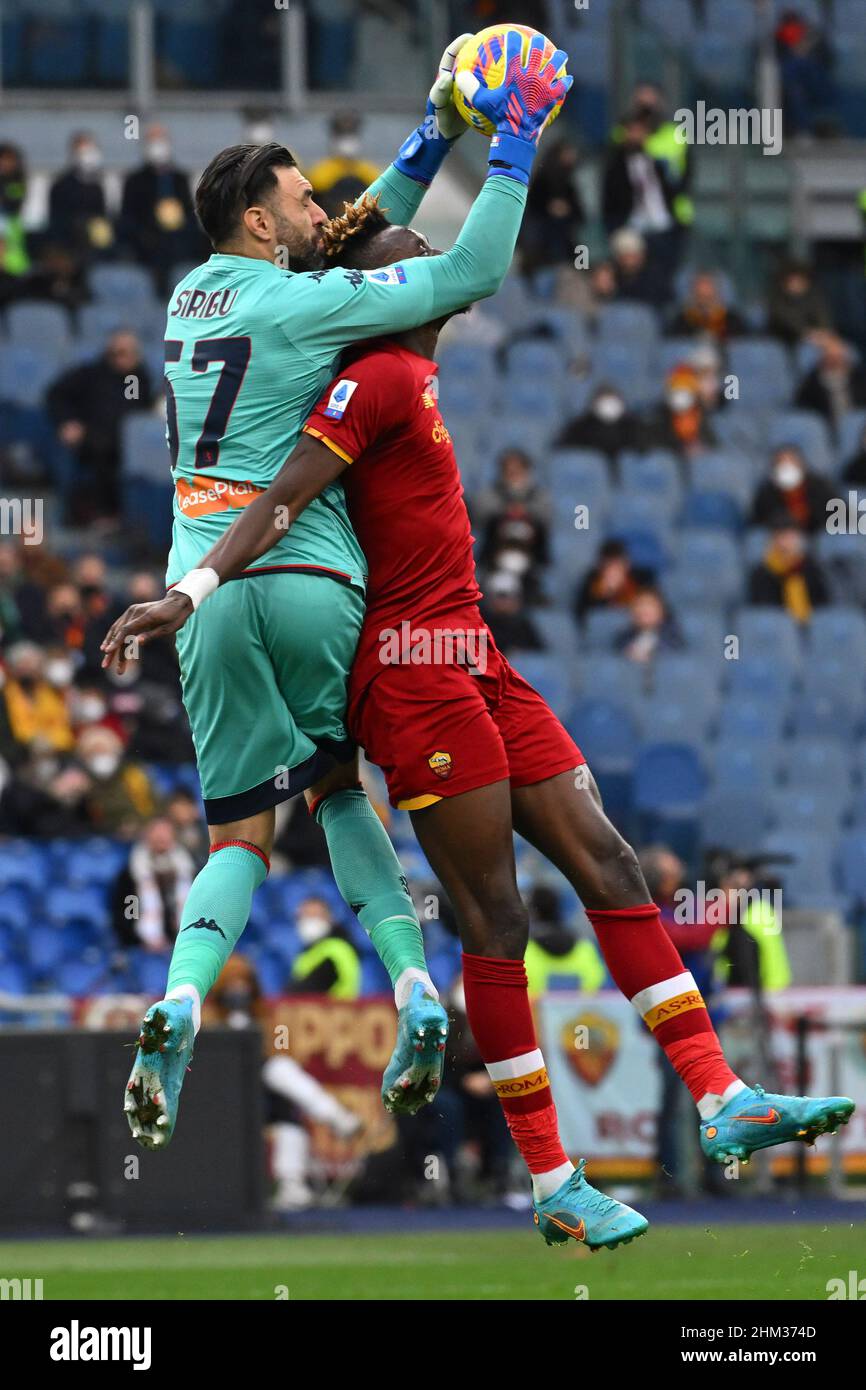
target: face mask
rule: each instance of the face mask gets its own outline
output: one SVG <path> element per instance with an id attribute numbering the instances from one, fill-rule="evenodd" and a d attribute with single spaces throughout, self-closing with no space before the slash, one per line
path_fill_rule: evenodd
<path id="1" fill-rule="evenodd" d="M 625 404 L 621 399 L 613 395 L 599 397 L 594 403 L 593 412 L 602 422 L 611 423 L 618 421 L 623 415 L 625 411 Z"/>
<path id="2" fill-rule="evenodd" d="M 98 146 L 83 146 L 76 152 L 74 162 L 77 169 L 83 174 L 93 173 L 101 169 L 103 161 L 102 154 Z"/>
<path id="3" fill-rule="evenodd" d="M 324 938 L 330 932 L 330 924 L 328 920 L 317 915 L 305 914 L 297 919 L 296 925 L 299 937 L 305 945 L 309 945 Z"/>
<path id="4" fill-rule="evenodd" d="M 147 156 L 149 161 L 155 164 L 164 164 L 169 161 L 171 153 L 171 147 L 168 141 L 163 139 L 156 139 L 149 142 L 146 147 Z"/>
<path id="5" fill-rule="evenodd" d="M 683 412 L 691 409 L 695 403 L 695 396 L 691 391 L 679 389 L 675 389 L 667 394 L 667 402 L 673 412 Z"/>
<path id="6" fill-rule="evenodd" d="M 350 159 L 354 158 L 358 155 L 360 147 L 360 140 L 355 136 L 342 136 L 337 139 L 334 144 L 335 151 L 341 158 Z"/>
<path id="7" fill-rule="evenodd" d="M 70 683 L 73 673 L 73 667 L 71 662 L 59 659 L 47 662 L 45 669 L 45 676 L 49 683 L 56 687 L 65 687 Z"/>
<path id="8" fill-rule="evenodd" d="M 251 995 L 243 988 L 236 988 L 223 991 L 221 1002 L 226 1009 L 231 1012 L 247 1013 L 251 1006 Z"/>
<path id="9" fill-rule="evenodd" d="M 790 490 L 799 486 L 803 479 L 803 470 L 801 465 L 793 459 L 786 459 L 778 462 L 774 470 L 774 480 L 779 487 L 784 490 Z"/>
<path id="10" fill-rule="evenodd" d="M 107 711 L 106 703 L 97 696 L 83 696 L 73 702 L 72 712 L 74 723 L 96 723 L 103 719 Z"/>
<path id="11" fill-rule="evenodd" d="M 108 779 L 113 775 L 119 766 L 120 760 L 117 755 L 108 753 L 94 755 L 85 760 L 88 770 L 98 779 Z"/>

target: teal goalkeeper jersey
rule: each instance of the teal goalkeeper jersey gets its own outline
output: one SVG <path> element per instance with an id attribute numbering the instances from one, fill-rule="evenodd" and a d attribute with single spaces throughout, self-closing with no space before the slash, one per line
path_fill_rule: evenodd
<path id="1" fill-rule="evenodd" d="M 377 271 L 339 269 L 293 274 L 269 261 L 217 253 L 181 280 L 169 299 L 165 345 L 168 441 L 175 484 L 175 531 L 166 580 L 172 584 L 200 558 L 257 492 L 270 484 L 292 450 L 302 426 L 333 374 L 340 351 L 353 342 L 409 329 L 495 291 L 510 262 L 526 191 L 514 181 L 498 178 L 486 182 L 453 249 L 444 256 L 412 259 Z M 336 481 L 314 500 L 255 568 L 294 566 L 331 572 L 363 588 L 366 563 L 347 516 L 342 484 Z M 340 413 L 350 406 L 351 392 L 335 387 L 333 410 Z M 398 176 L 390 169 L 379 183 L 391 179 L 390 193 Z"/>

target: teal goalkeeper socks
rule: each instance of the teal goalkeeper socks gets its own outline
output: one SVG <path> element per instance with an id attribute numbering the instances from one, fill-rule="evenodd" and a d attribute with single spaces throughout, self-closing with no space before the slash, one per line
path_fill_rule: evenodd
<path id="1" fill-rule="evenodd" d="M 266 877 L 268 866 L 266 857 L 254 848 L 235 843 L 213 850 L 208 861 L 195 878 L 184 906 L 180 928 L 175 943 L 170 966 L 166 993 L 189 993 L 190 985 L 198 997 L 199 1006 L 212 987 L 240 937 L 248 920 L 253 892 Z"/>
<path id="2" fill-rule="evenodd" d="M 408 994 L 412 981 L 421 977 L 429 984 L 422 933 L 401 866 L 388 836 L 365 792 L 359 789 L 344 789 L 330 794 L 317 807 L 315 817 L 325 832 L 335 880 L 343 898 L 356 914 L 367 932 L 397 992 L 397 1004 L 401 1006 L 401 994 Z"/>

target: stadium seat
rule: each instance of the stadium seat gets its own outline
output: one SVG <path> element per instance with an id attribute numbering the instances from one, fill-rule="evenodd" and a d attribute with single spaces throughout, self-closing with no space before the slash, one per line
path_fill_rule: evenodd
<path id="1" fill-rule="evenodd" d="M 13 304 L 6 310 L 6 328 L 9 341 L 14 347 L 25 347 L 41 352 L 49 352 L 55 361 L 62 361 L 68 353 L 72 339 L 72 331 L 68 311 L 51 301 L 24 300 Z"/>
<path id="2" fill-rule="evenodd" d="M 772 417 L 769 429 L 768 442 L 770 449 L 776 449 L 788 445 L 796 446 L 802 453 L 810 469 L 822 473 L 831 473 L 835 471 L 835 453 L 826 422 L 821 416 L 811 411 L 791 409 L 778 412 Z"/>
<path id="3" fill-rule="evenodd" d="M 513 650 L 509 652 L 509 660 L 515 668 L 538 692 L 558 715 L 562 715 L 569 696 L 569 683 L 568 674 L 560 655 L 546 652 Z"/>
<path id="4" fill-rule="evenodd" d="M 573 672 L 576 665 L 578 650 L 578 631 L 575 617 L 571 611 L 551 607 L 533 610 L 532 619 L 544 642 L 545 650 L 556 655 L 564 664 L 567 671 Z"/>
<path id="5" fill-rule="evenodd" d="M 88 279 L 90 290 L 97 305 L 105 302 L 119 305 L 122 311 L 128 308 L 132 314 L 137 306 L 149 308 L 155 299 L 154 283 L 152 277 L 144 267 L 129 263 L 103 263 L 94 265 L 89 272 Z"/>
<path id="6" fill-rule="evenodd" d="M 712 449 L 698 455 L 690 462 L 690 480 L 693 491 L 725 493 L 734 498 L 741 510 L 745 511 L 751 499 L 754 488 L 752 468 L 747 457 L 737 451 Z"/>
<path id="7" fill-rule="evenodd" d="M 567 727 L 593 769 L 606 772 L 630 772 L 636 758 L 639 742 L 637 727 L 631 714 L 624 704 L 617 704 L 611 700 L 591 697 L 579 700 L 568 716 Z"/>
<path id="8" fill-rule="evenodd" d="M 78 997 L 85 997 L 92 994 L 101 992 L 112 986 L 107 964 L 104 960 L 66 960 L 59 963 L 54 973 L 53 982 L 56 989 L 63 993 Z M 165 987 L 165 973 L 163 973 L 162 984 L 155 990 L 146 990 L 143 992 L 161 995 Z"/>
<path id="9" fill-rule="evenodd" d="M 738 502 L 728 491 L 690 491 L 686 498 L 682 516 L 682 526 L 692 529 L 705 529 L 729 533 L 733 535 L 739 532 L 742 521 L 742 511 Z"/>
<path id="10" fill-rule="evenodd" d="M 838 738 L 853 742 L 862 728 L 862 692 L 851 690 L 834 690 L 817 680 L 814 687 L 796 697 L 791 712 L 791 731 L 794 737 Z"/>
<path id="11" fill-rule="evenodd" d="M 786 709 L 775 700 L 737 694 L 727 698 L 723 705 L 718 726 L 718 738 L 728 740 L 740 739 L 775 744 L 781 737 L 785 722 Z"/>
<path id="12" fill-rule="evenodd" d="M 866 905 L 866 824 L 861 824 L 858 828 L 853 829 L 841 837 L 838 847 L 837 864 L 842 891 L 849 896 L 861 911 Z"/>
<path id="13" fill-rule="evenodd" d="M 680 610 L 675 607 L 676 617 L 682 635 L 690 652 L 702 654 L 706 660 L 715 662 L 722 659 L 725 635 L 729 627 L 718 614 L 709 609 L 703 610 L 687 607 Z"/>
<path id="14" fill-rule="evenodd" d="M 771 828 L 800 829 L 811 831 L 818 825 L 829 837 L 835 837 L 850 802 L 850 794 L 845 785 L 833 784 L 825 781 L 803 782 L 793 779 L 770 796 L 768 805 L 769 809 Z"/>
<path id="15" fill-rule="evenodd" d="M 760 743 L 752 740 L 745 742 L 737 738 L 720 738 L 711 746 L 711 761 L 712 785 L 714 791 L 736 791 L 743 799 L 747 799 L 754 793 L 767 793 L 776 787 L 782 766 L 787 757 L 787 745 L 770 742 Z"/>
<path id="16" fill-rule="evenodd" d="M 761 408 L 780 406 L 790 400 L 793 393 L 792 373 L 788 356 L 784 347 L 775 338 L 736 338 L 729 343 L 728 362 L 729 370 L 738 377 L 740 406 L 753 404 Z"/>
<path id="17" fill-rule="evenodd" d="M 99 929 L 108 927 L 109 916 L 105 893 L 99 889 L 92 887 L 49 887 L 44 898 L 43 911 L 47 921 L 61 928 L 70 922 L 82 922 Z"/>
<path id="18" fill-rule="evenodd" d="M 735 788 L 714 786 L 702 804 L 700 815 L 701 843 L 705 849 L 713 848 L 734 851 L 751 851 L 766 832 L 770 823 L 767 792 L 757 787 Z"/>
<path id="19" fill-rule="evenodd" d="M 848 793 L 856 771 L 856 759 L 852 760 L 851 751 L 838 740 L 831 737 L 818 738 L 804 737 L 787 739 L 783 775 L 786 782 L 801 784 L 825 782 Z"/>
<path id="20" fill-rule="evenodd" d="M 645 698 L 636 708 L 643 741 L 678 743 L 700 749 L 706 745 L 710 730 L 717 718 L 719 701 L 717 694 L 707 682 L 697 691 L 670 685 Z"/>
<path id="21" fill-rule="evenodd" d="M 802 647 L 798 625 L 791 615 L 781 609 L 768 606 L 743 606 L 737 615 L 733 629 L 740 639 L 739 654 L 741 658 L 753 655 L 771 656 L 795 670 L 799 669 L 802 659 Z"/>
<path id="22" fill-rule="evenodd" d="M 676 47 L 681 48 L 691 44 L 695 37 L 695 15 L 689 0 L 643 0 L 641 11 L 643 19 L 661 31 L 669 42 Z"/>
<path id="23" fill-rule="evenodd" d="M 17 345 L 9 345 L 4 343 L 0 352 L 0 402 L 9 401 L 21 406 L 41 407 L 46 389 L 63 369 L 64 363 L 61 356 L 55 352 L 50 344 L 46 344 L 41 348 Z"/>
<path id="24" fill-rule="evenodd" d="M 146 413 L 135 413 L 124 420 L 122 428 L 122 471 L 126 477 L 133 477 L 170 486 L 171 482 L 171 462 L 166 441 L 164 420 Z"/>
<path id="25" fill-rule="evenodd" d="M 695 603 L 705 601 L 708 607 L 720 606 L 737 600 L 741 594 L 743 580 L 738 548 L 734 540 L 727 535 L 710 531 L 697 531 L 678 536 L 676 564 L 665 580 L 665 589 L 670 585 L 680 586 L 682 593 L 693 592 Z"/>
<path id="26" fill-rule="evenodd" d="M 640 665 L 620 655 L 593 652 L 580 656 L 576 675 L 582 698 L 612 702 L 628 709 L 632 715 L 636 715 L 637 705 L 644 698 L 647 674 Z"/>
<path id="27" fill-rule="evenodd" d="M 583 630 L 584 642 L 587 651 L 610 652 L 614 649 L 618 638 L 628 630 L 630 623 L 630 615 L 626 608 L 596 608 L 589 610 Z"/>
<path id="28" fill-rule="evenodd" d="M 561 350 L 551 342 L 540 339 L 520 339 L 508 350 L 506 376 L 517 382 L 521 377 L 537 387 L 549 381 L 559 381 L 564 373 L 564 365 Z"/>
<path id="29" fill-rule="evenodd" d="M 781 882 L 787 906 L 796 906 L 804 899 L 828 898 L 836 895 L 832 872 L 833 850 L 828 837 L 819 831 L 785 830 L 770 832 L 764 839 L 761 848 L 762 852 L 773 857 L 773 872 Z"/>
<path id="30" fill-rule="evenodd" d="M 732 696 L 754 697 L 787 705 L 794 685 L 795 669 L 791 664 L 769 653 L 756 652 L 725 663 L 729 677 L 729 690 Z"/>
<path id="31" fill-rule="evenodd" d="M 866 409 L 849 410 L 843 415 L 838 423 L 838 454 L 840 465 L 846 465 L 850 460 L 861 448 L 866 427 Z"/>
<path id="32" fill-rule="evenodd" d="M 844 654 L 845 658 L 853 663 L 859 673 L 866 658 L 866 615 L 858 608 L 840 605 L 818 608 L 812 615 L 807 636 L 807 655 L 818 663 L 826 656 Z"/>
<path id="33" fill-rule="evenodd" d="M 26 995 L 30 992 L 31 984 L 31 974 L 26 964 L 10 962 L 0 963 L 0 994 L 8 994 L 14 996 L 21 996 Z"/>
<path id="34" fill-rule="evenodd" d="M 662 449 L 643 454 L 628 452 L 620 456 L 619 471 L 624 495 L 649 496 L 654 504 L 660 506 L 668 520 L 673 520 L 682 502 L 682 486 L 679 467 L 674 456 Z"/>
<path id="35" fill-rule="evenodd" d="M 31 969 L 35 975 L 42 977 L 51 976 L 67 954 L 67 940 L 64 933 L 53 926 L 47 926 L 36 923 L 32 925 L 26 936 L 25 943 L 26 955 Z"/>

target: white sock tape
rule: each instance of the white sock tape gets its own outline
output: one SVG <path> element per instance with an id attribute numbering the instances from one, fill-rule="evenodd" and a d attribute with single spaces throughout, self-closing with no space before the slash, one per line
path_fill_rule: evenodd
<path id="1" fill-rule="evenodd" d="M 190 571 L 179 581 L 174 585 L 172 591 L 179 591 L 190 597 L 194 610 L 212 593 L 219 587 L 219 577 L 213 568 L 197 568 Z"/>

